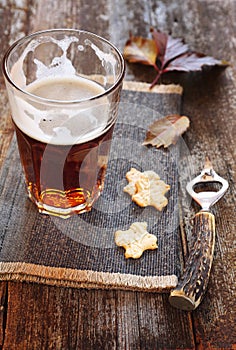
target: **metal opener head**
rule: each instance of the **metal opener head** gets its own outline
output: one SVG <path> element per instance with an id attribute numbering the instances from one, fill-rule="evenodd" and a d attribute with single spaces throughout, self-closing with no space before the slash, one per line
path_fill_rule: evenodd
<path id="1" fill-rule="evenodd" d="M 191 181 L 187 184 L 186 188 L 191 197 L 201 206 L 202 210 L 209 211 L 210 207 L 216 203 L 225 193 L 229 186 L 228 181 L 219 176 L 214 170 L 211 162 L 207 156 L 205 163 L 204 169 L 201 171 L 200 175 L 196 177 Z M 197 185 L 202 184 L 206 184 L 209 183 L 217 183 L 221 185 L 221 188 L 217 191 L 206 191 L 196 192 L 194 188 Z"/>

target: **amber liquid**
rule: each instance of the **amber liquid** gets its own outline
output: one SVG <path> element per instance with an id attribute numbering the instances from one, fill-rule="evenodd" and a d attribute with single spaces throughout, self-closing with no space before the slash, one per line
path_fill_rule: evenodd
<path id="1" fill-rule="evenodd" d="M 16 132 L 20 156 L 25 175 L 26 183 L 30 199 L 37 204 L 40 212 L 61 216 L 65 218 L 70 216 L 72 212 L 79 213 L 90 210 L 93 203 L 98 197 L 104 185 L 104 180 L 110 146 L 114 124 L 108 130 L 97 137 L 93 139 L 83 143 L 72 145 L 63 145 L 47 144 L 32 138 L 24 133 L 15 125 Z"/>

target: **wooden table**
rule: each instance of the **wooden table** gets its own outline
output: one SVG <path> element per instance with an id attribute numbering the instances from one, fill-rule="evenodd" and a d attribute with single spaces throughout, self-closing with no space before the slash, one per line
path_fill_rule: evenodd
<path id="1" fill-rule="evenodd" d="M 0 0 L 0 11 L 1 57 L 11 42 L 31 32 L 52 27 L 74 27 L 92 31 L 109 39 L 122 50 L 130 30 L 135 34 L 147 36 L 151 25 L 171 33 L 176 37 L 181 37 L 194 49 L 220 59 L 224 58 L 233 64 L 225 70 L 215 69 L 201 73 L 187 74 L 183 73 L 167 75 L 161 79 L 163 83 L 174 82 L 181 83 L 184 89 L 182 113 L 189 116 L 191 120 L 191 127 L 184 137 L 186 143 L 195 162 L 200 167 L 206 154 L 210 156 L 217 171 L 229 181 L 230 188 L 224 198 L 216 205 L 217 231 L 214 261 L 207 294 L 199 307 L 191 313 L 178 310 L 170 306 L 167 294 L 161 294 L 136 292 L 91 290 L 63 288 L 26 283 L 8 282 L 0 282 L 0 347 L 5 350 L 38 349 L 130 349 L 236 349 L 235 312 L 235 238 L 236 217 L 235 213 L 236 145 L 235 137 L 236 131 L 236 0 L 100 0 L 96 1 L 70 0 L 14 0 L 8 1 Z M 0 131 L 0 164 L 3 164 L 13 133 L 2 75 L 0 81 L 0 102 L 1 108 Z M 130 80 L 147 81 L 151 79 L 150 68 L 128 65 L 126 79 Z"/>

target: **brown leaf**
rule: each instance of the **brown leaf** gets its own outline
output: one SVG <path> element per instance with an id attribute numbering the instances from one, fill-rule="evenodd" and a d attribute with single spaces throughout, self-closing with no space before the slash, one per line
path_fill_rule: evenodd
<path id="1" fill-rule="evenodd" d="M 203 66 L 221 66 L 226 67 L 230 64 L 223 60 L 219 60 L 201 53 L 190 50 L 187 44 L 185 44 L 181 38 L 174 38 L 167 34 L 159 31 L 151 27 L 151 31 L 153 39 L 146 39 L 140 36 L 138 37 L 132 37 L 128 40 L 124 49 L 124 58 L 131 62 L 139 63 L 153 66 L 157 72 L 155 78 L 150 86 L 153 87 L 157 83 L 161 75 L 169 71 L 180 71 L 184 72 L 197 71 L 201 70 Z"/>
<path id="2" fill-rule="evenodd" d="M 138 37 L 134 37 L 131 35 L 129 40 L 126 43 L 123 54 L 125 59 L 129 61 L 130 62 L 138 62 L 147 65 L 155 66 L 157 54 L 158 54 L 158 50 L 155 41 L 151 39 L 146 39 L 139 36 Z"/>
<path id="3" fill-rule="evenodd" d="M 150 125 L 144 141 L 142 145 L 151 145 L 157 148 L 164 146 L 165 148 L 171 145 L 176 143 L 179 137 L 186 131 L 189 126 L 190 122 L 188 117 L 175 114 L 169 115 L 159 120 L 154 121 L 154 123 Z"/>

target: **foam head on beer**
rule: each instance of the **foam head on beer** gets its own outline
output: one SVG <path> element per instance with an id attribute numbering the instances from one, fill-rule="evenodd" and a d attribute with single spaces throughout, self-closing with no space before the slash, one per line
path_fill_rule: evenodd
<path id="1" fill-rule="evenodd" d="M 26 85 L 27 79 L 24 74 L 24 63 L 30 53 L 40 47 L 41 43 L 30 44 L 24 51 L 21 56 L 12 68 L 12 77 L 18 86 L 25 89 L 26 93 L 45 99 L 43 109 L 38 103 L 21 96 L 17 96 L 16 100 L 13 104 L 15 108 L 13 115 L 13 120 L 18 127 L 30 136 L 38 139 L 43 142 L 49 142 L 57 144 L 63 144 L 80 143 L 92 138 L 102 132 L 108 122 L 109 114 L 107 97 L 102 97 L 94 103 L 86 103 L 92 98 L 103 95 L 105 91 L 104 87 L 89 77 L 77 73 L 71 61 L 67 56 L 71 43 L 78 43 L 78 39 L 69 37 L 56 41 L 56 45 L 61 49 L 61 55 L 53 58 L 51 62 L 47 65 L 38 58 L 34 58 L 35 80 Z M 109 62 L 108 69 L 113 72 L 111 55 L 104 54 L 93 44 L 87 40 L 86 42 L 98 56 L 98 59 L 104 62 L 105 58 Z M 60 106 L 47 102 L 46 100 L 60 102 Z M 73 101 L 80 101 L 81 105 L 73 105 Z M 82 51 L 82 45 L 80 43 L 78 51 Z M 68 103 L 72 102 L 68 108 Z M 64 100 L 65 106 L 62 105 Z"/>
<path id="2" fill-rule="evenodd" d="M 91 33 L 73 30 L 61 29 L 36 33 L 22 39 L 12 46 L 4 58 L 4 73 L 12 114 L 12 119 L 15 126 L 19 151 L 24 172 L 29 197 L 37 206 L 40 212 L 56 215 L 66 218 L 72 214 L 90 210 L 94 202 L 99 196 L 103 188 L 112 134 L 117 115 L 119 97 L 124 75 L 124 61 L 121 55 L 114 46 L 105 40 Z"/>

